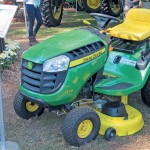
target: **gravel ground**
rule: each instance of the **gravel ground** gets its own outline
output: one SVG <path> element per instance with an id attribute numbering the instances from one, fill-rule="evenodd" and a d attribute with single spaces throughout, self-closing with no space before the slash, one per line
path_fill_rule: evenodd
<path id="1" fill-rule="evenodd" d="M 3 101 L 4 111 L 5 123 L 6 139 L 10 141 L 14 141 L 20 144 L 22 150 L 90 150 L 88 149 L 95 150 L 150 150 L 150 109 L 142 103 L 141 98 L 140 92 L 135 93 L 131 95 L 129 99 L 130 99 L 129 103 L 140 111 L 143 115 L 144 120 L 145 124 L 142 130 L 135 134 L 131 136 L 123 137 L 116 137 L 116 139 L 112 141 L 106 141 L 103 136 L 98 136 L 95 141 L 88 143 L 83 146 L 79 147 L 79 148 L 71 146 L 66 143 L 62 135 L 61 129 L 63 117 L 59 117 L 53 112 L 49 112 L 46 110 L 42 116 L 38 117 L 28 120 L 24 120 L 18 117 L 15 113 L 13 109 L 13 101 L 15 94 L 18 90 L 18 86 L 20 82 L 20 59 L 10 68 L 12 69 L 3 71 L 2 81 Z M 20 57 L 22 52 L 28 48 L 28 43 L 25 37 L 20 38 L 21 44 Z M 11 37 L 14 39 L 16 37 Z"/>

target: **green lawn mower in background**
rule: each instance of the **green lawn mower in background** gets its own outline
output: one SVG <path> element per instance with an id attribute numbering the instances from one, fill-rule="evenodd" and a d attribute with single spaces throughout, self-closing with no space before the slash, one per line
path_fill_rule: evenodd
<path id="1" fill-rule="evenodd" d="M 116 17 L 120 15 L 123 11 L 123 6 L 124 0 L 77 0 L 77 8 L 80 12 L 80 10 L 85 10 L 85 11 L 90 13 L 93 12 L 99 12 L 111 15 Z M 76 8 L 76 0 L 42 0 L 42 8 L 43 24 L 47 27 L 52 27 L 59 26 L 61 22 L 63 13 L 63 7 L 65 3 L 65 2 L 71 4 Z"/>
<path id="2" fill-rule="evenodd" d="M 137 110 L 128 104 L 128 95 L 134 92 L 141 90 L 142 100 L 147 106 L 150 106 L 150 63 L 150 45 L 149 41 L 150 33 L 150 23 L 149 18 L 150 14 L 150 10 L 146 9 L 135 8 L 130 10 L 126 16 L 126 20 L 122 23 L 118 18 L 107 15 L 95 13 L 90 14 L 95 17 L 98 23 L 98 27 L 94 28 L 91 27 L 78 29 L 61 34 L 55 36 L 47 39 L 24 52 L 22 57 L 21 72 L 21 83 L 19 87 L 20 88 L 14 99 L 14 110 L 21 118 L 26 119 L 41 115 L 46 108 L 50 111 L 55 110 L 61 114 L 66 114 L 65 118 L 63 122 L 62 132 L 65 139 L 69 144 L 76 146 L 80 146 L 90 141 L 95 139 L 98 134 L 104 135 L 107 140 L 111 140 L 116 136 L 124 136 L 131 135 L 137 132 L 143 127 L 144 123 L 141 113 Z M 111 20 L 118 22 L 118 25 L 106 29 L 106 28 Z M 82 99 L 76 100 L 77 96 L 82 94 Z M 85 21 L 85 23 L 90 24 Z"/>

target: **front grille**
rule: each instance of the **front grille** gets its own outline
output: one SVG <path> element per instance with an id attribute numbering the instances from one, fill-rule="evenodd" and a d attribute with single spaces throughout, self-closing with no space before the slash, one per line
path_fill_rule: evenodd
<path id="1" fill-rule="evenodd" d="M 99 42 L 92 43 L 88 45 L 81 47 L 66 53 L 67 57 L 68 55 L 70 59 L 73 60 L 81 58 L 91 54 L 103 48 L 104 48 L 104 44 L 103 43 L 99 41 Z"/>
<path id="2" fill-rule="evenodd" d="M 28 69 L 28 61 L 23 59 L 22 62 L 22 80 L 21 82 L 22 86 L 31 91 L 44 94 L 48 94 L 52 93 L 56 91 L 60 88 L 64 81 L 66 76 L 66 71 L 55 73 L 43 72 L 43 69 L 42 64 L 32 63 L 32 70 Z"/>

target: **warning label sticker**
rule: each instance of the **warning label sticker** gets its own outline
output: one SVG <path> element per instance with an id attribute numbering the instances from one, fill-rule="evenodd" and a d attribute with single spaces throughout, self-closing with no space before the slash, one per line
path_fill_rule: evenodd
<path id="1" fill-rule="evenodd" d="M 132 66 L 135 66 L 136 65 L 136 61 L 131 60 L 123 58 L 120 60 L 120 63 Z"/>

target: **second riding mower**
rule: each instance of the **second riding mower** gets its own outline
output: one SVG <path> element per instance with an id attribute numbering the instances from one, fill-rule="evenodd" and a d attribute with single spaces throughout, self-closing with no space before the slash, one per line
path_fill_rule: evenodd
<path id="1" fill-rule="evenodd" d="M 135 8 L 129 11 L 123 24 L 118 18 L 106 15 L 93 13 L 91 15 L 95 17 L 98 23 L 100 29 L 86 28 L 78 29 L 61 34 L 48 39 L 32 47 L 25 52 L 22 57 L 21 81 L 20 88 L 14 99 L 14 108 L 16 112 L 21 118 L 28 119 L 42 114 L 45 108 L 50 109 L 48 111 L 57 110 L 58 114 L 65 114 L 66 116 L 63 123 L 62 133 L 68 143 L 75 146 L 79 146 L 92 140 L 95 139 L 98 134 L 104 135 L 106 139 L 110 140 L 116 136 L 125 136 L 133 134 L 137 132 L 143 127 L 144 123 L 140 112 L 128 104 L 128 95 L 134 92 L 141 90 L 142 99 L 145 104 L 150 106 L 150 63 L 150 47 L 149 43 L 150 29 L 150 23 L 149 18 L 150 14 L 150 10 L 146 9 Z M 111 20 L 117 21 L 119 25 L 111 28 L 106 28 Z M 75 100 L 79 94 L 82 94 L 84 98 L 80 100 Z"/>

